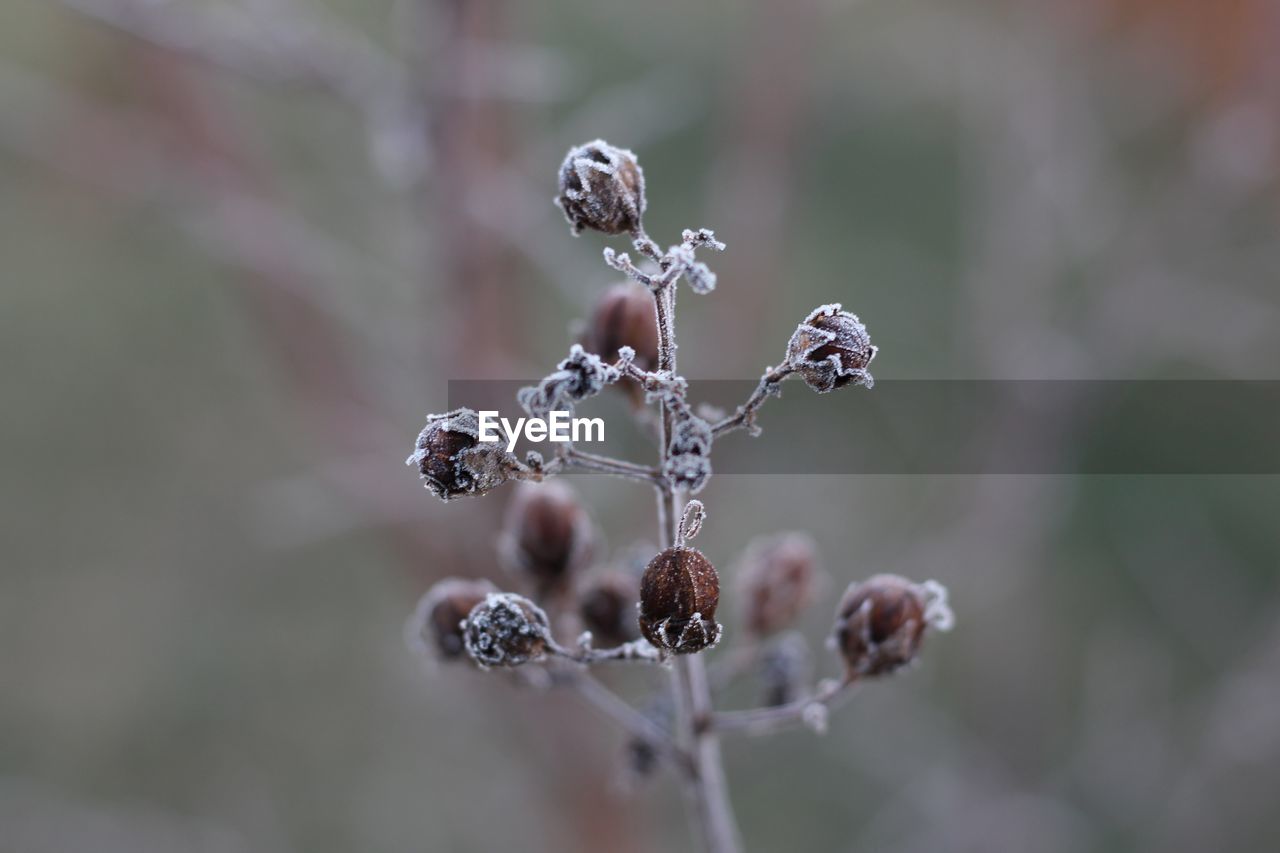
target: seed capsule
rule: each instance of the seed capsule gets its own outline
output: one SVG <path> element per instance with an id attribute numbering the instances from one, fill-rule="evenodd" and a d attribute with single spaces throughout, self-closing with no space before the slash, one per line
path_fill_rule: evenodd
<path id="1" fill-rule="evenodd" d="M 433 494 L 445 501 L 461 496 L 479 496 L 506 482 L 516 461 L 500 442 L 479 443 L 478 414 L 472 409 L 460 408 L 444 414 L 428 416 L 426 425 L 418 437 L 414 450 L 405 463 L 417 468 L 427 487 Z"/>
<path id="2" fill-rule="evenodd" d="M 946 589 L 935 581 L 918 584 L 898 575 L 875 575 L 864 582 L 851 584 L 844 595 L 838 609 L 832 644 L 843 656 L 849 678 L 888 674 L 913 661 L 918 654 L 926 629 L 949 630 L 954 620 L 946 601 Z"/>
<path id="3" fill-rule="evenodd" d="M 472 609 L 490 594 L 499 590 L 487 580 L 448 578 L 435 583 L 421 599 L 406 628 L 406 636 L 411 649 L 431 654 L 444 662 L 459 659 L 465 651 L 462 624 Z"/>
<path id="4" fill-rule="evenodd" d="M 571 489 L 560 481 L 549 481 L 541 483 L 520 483 L 508 508 L 500 545 L 501 552 L 510 569 L 529 581 L 539 599 L 568 590 L 575 574 L 583 568 L 590 557 L 594 538 L 590 520 Z"/>
<path id="5" fill-rule="evenodd" d="M 713 646 L 719 639 L 722 627 L 714 620 L 719 594 L 719 578 L 712 564 L 696 549 L 672 547 L 658 554 L 648 565 L 641 580 L 639 626 L 642 634 L 654 646 L 666 652 L 678 654 L 694 653 Z"/>
<path id="6" fill-rule="evenodd" d="M 877 353 L 877 347 L 872 345 L 866 328 L 854 314 L 843 310 L 838 303 L 818 307 L 798 326 L 789 342 L 787 350 L 787 364 L 798 373 L 811 388 L 822 393 L 851 384 L 861 384 L 869 388 L 873 385 L 873 378 L 866 369 Z"/>
<path id="7" fill-rule="evenodd" d="M 635 616 L 636 604 L 639 598 L 639 585 L 635 576 L 619 571 L 611 571 L 597 575 L 591 580 L 579 596 L 579 614 L 585 628 L 592 632 L 595 646 L 599 648 L 615 647 L 637 639 L 639 634 Z"/>
<path id="8" fill-rule="evenodd" d="M 609 288 L 596 302 L 583 338 L 583 347 L 606 361 L 617 360 L 620 347 L 629 346 L 635 351 L 635 365 L 647 371 L 656 369 L 658 358 L 658 335 L 653 297 L 643 287 L 624 282 Z"/>
<path id="9" fill-rule="evenodd" d="M 635 233 L 640 230 L 642 215 L 646 206 L 643 174 L 633 153 L 610 145 L 601 139 L 570 149 L 560 169 L 558 202 L 576 235 L 586 227 L 609 234 Z"/>
<path id="10" fill-rule="evenodd" d="M 817 574 L 815 549 L 811 540 L 806 535 L 793 533 L 775 536 L 753 542 L 744 554 L 737 574 L 745 626 L 754 636 L 763 637 L 775 634 L 791 626 L 811 602 Z"/>
<path id="11" fill-rule="evenodd" d="M 517 666 L 546 656 L 550 636 L 549 623 L 545 612 L 527 598 L 513 593 L 490 593 L 471 610 L 462 626 L 466 651 L 476 663 L 485 668 L 495 666 Z"/>

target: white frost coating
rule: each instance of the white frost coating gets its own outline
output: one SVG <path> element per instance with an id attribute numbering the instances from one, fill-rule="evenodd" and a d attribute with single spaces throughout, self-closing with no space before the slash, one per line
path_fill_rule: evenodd
<path id="1" fill-rule="evenodd" d="M 855 314 L 843 310 L 840 303 L 830 303 L 816 308 L 797 327 L 787 345 L 787 364 L 804 379 L 811 388 L 820 393 L 825 393 L 848 384 L 858 384 L 872 388 L 875 380 L 866 368 L 873 360 L 878 350 L 871 342 L 865 326 Z M 835 351 L 818 358 L 816 353 L 827 347 Z"/>
<path id="2" fill-rule="evenodd" d="M 604 362 L 599 356 L 588 352 L 579 344 L 573 344 L 568 356 L 557 365 L 557 370 L 544 378 L 536 385 L 523 388 L 517 392 L 517 400 L 529 415 L 539 418 L 546 418 L 552 411 L 572 411 L 575 403 L 600 393 L 605 386 L 616 382 L 622 377 L 618 368 Z"/>
<path id="3" fill-rule="evenodd" d="M 924 617 L 927 624 L 936 630 L 944 632 L 949 631 L 955 626 L 954 614 L 948 602 L 949 593 L 946 587 L 936 580 L 927 580 L 920 585 L 926 599 L 926 604 Z"/>
<path id="4" fill-rule="evenodd" d="M 544 611 L 527 598 L 513 593 L 491 593 L 469 613 L 463 625 L 463 633 L 467 652 L 481 667 L 502 666 L 515 666 L 544 657 L 550 634 L 548 619 Z"/>

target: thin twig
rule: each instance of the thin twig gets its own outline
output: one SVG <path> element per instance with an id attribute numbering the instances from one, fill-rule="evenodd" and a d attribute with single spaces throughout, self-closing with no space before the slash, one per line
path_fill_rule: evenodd
<path id="1" fill-rule="evenodd" d="M 779 393 L 778 385 L 794 371 L 788 364 L 782 364 L 767 369 L 749 398 L 731 415 L 716 423 L 712 428 L 713 436 L 718 437 L 739 428 L 746 428 L 754 434 L 755 430 L 754 423 L 757 412 L 768 398 Z"/>
<path id="2" fill-rule="evenodd" d="M 660 486 L 662 482 L 662 474 L 658 469 L 644 466 L 624 460 L 585 452 L 569 445 L 561 454 L 567 466 L 634 479 L 651 485 Z"/>
<path id="3" fill-rule="evenodd" d="M 829 711 L 852 696 L 859 682 L 847 680 L 828 680 L 820 684 L 815 694 L 780 706 L 745 710 L 716 712 L 709 717 L 708 726 L 709 730 L 722 734 L 732 734 L 763 735 L 798 724 L 803 724 L 819 732 L 825 731 Z"/>

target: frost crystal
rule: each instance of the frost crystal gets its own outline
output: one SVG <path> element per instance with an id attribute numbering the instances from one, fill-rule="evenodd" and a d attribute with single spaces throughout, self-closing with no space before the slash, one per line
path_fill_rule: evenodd
<path id="1" fill-rule="evenodd" d="M 462 626 L 466 650 L 473 660 L 482 667 L 515 666 L 543 658 L 546 654 L 550 635 L 548 619 L 544 611 L 527 598 L 513 593 L 491 593 L 472 609 Z"/>
<path id="2" fill-rule="evenodd" d="M 540 381 L 538 385 L 524 388 L 517 393 L 517 401 L 530 416 L 546 418 L 552 411 L 563 411 L 572 410 L 575 403 L 600 393 L 606 385 L 617 382 L 621 375 L 617 368 L 604 362 L 599 356 L 588 352 L 579 344 L 573 344 L 569 356 L 557 365 L 557 370 Z"/>

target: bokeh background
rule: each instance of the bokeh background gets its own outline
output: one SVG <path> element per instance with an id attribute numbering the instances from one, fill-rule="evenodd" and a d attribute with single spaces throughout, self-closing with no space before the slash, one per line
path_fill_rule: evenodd
<path id="1" fill-rule="evenodd" d="M 0 10 L 0 458 L 0 852 L 205 851 L 633 851 L 689 849 L 682 805 L 667 774 L 626 793 L 617 783 L 620 733 L 573 701 L 453 670 L 428 672 L 404 649 L 400 627 L 424 588 L 442 575 L 500 575 L 493 539 L 508 492 L 475 502 L 437 503 L 402 464 L 426 412 L 444 409 L 448 380 L 536 378 L 562 354 L 595 295 L 613 281 L 591 236 L 574 241 L 550 200 L 563 150 L 598 135 L 637 151 L 649 177 L 649 231 L 668 242 L 684 227 L 711 226 L 728 245 L 715 295 L 681 298 L 681 365 L 691 378 L 754 378 L 811 306 L 838 299 L 865 318 L 879 347 L 878 379 L 1280 379 L 1280 8 L 1267 0 L 931 0 L 716 3 L 469 0 L 8 0 Z M 1280 847 L 1280 525 L 1280 482 L 1265 476 L 824 476 L 719 477 L 702 496 L 712 514 L 698 544 L 723 567 L 759 532 L 805 528 L 819 544 L 831 583 L 804 630 L 819 647 L 840 588 L 879 570 L 940 579 L 950 587 L 960 626 L 928 646 L 920 668 L 859 694 L 821 739 L 805 731 L 725 745 L 732 789 L 750 851 L 1258 851 Z M 575 479 L 608 543 L 605 556 L 653 536 L 651 496 L 623 482 Z M 615 684 L 636 699 L 654 683 L 637 674 Z M 1071 452 L 1046 428 L 1044 454 Z"/>

